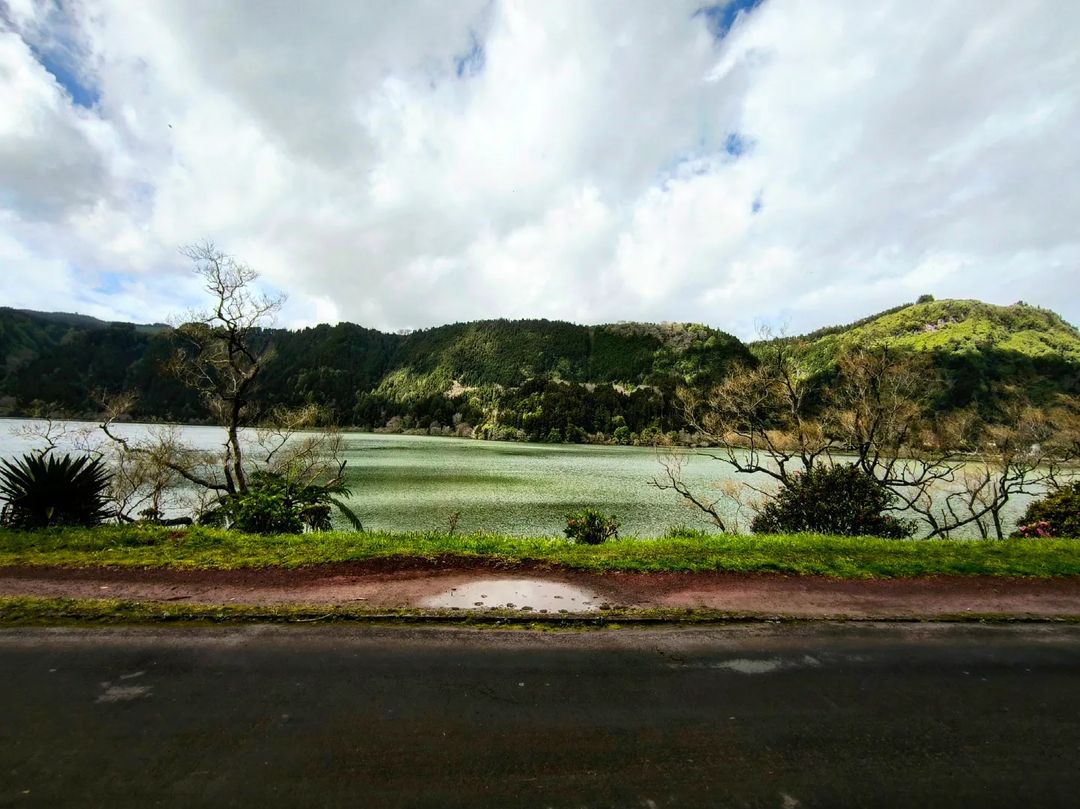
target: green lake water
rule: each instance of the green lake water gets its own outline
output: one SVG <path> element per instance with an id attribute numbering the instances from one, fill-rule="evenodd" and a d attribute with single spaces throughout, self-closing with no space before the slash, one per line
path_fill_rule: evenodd
<path id="1" fill-rule="evenodd" d="M 654 451 L 646 448 L 506 443 L 447 438 L 366 434 L 348 436 L 350 479 L 357 507 L 367 527 L 404 530 L 447 528 L 450 513 L 460 511 L 459 532 L 485 531 L 531 536 L 561 533 L 567 512 L 591 506 L 618 516 L 624 535 L 658 536 L 675 524 L 706 528 L 711 524 L 699 513 L 681 504 L 679 496 L 650 487 L 647 483 L 662 471 Z M 724 471 L 716 463 L 697 458 L 689 464 L 686 475 L 703 488 Z"/>
<path id="2" fill-rule="evenodd" d="M 483 531 L 525 536 L 560 536 L 567 512 L 592 507 L 617 516 L 624 536 L 660 536 L 675 525 L 709 529 L 712 523 L 700 511 L 683 503 L 677 494 L 648 486 L 650 480 L 663 474 L 656 453 L 651 448 L 532 444 L 418 436 L 351 433 L 345 435 L 349 483 L 354 492 L 350 502 L 368 529 L 399 531 L 447 530 L 451 513 L 461 512 L 457 528 L 461 533 Z M 683 474 L 693 490 L 712 500 L 721 499 L 721 484 L 736 477 L 719 461 L 687 454 Z M 9 419 L 0 421 L 0 457 L 8 458 L 34 448 L 34 443 L 15 433 L 32 422 Z M 184 440 L 192 446 L 208 449 L 220 447 L 224 432 L 214 427 L 182 427 Z M 121 425 L 120 430 L 134 439 L 152 428 L 142 425 Z M 1018 515 L 1026 498 L 1018 498 L 1009 508 L 1010 516 Z M 730 524 L 734 517 L 734 505 L 719 508 Z M 748 514 L 742 518 L 742 530 L 748 530 Z M 754 480 L 760 486 L 768 486 L 768 480 Z M 748 476 L 736 476 L 742 483 Z"/>
<path id="3" fill-rule="evenodd" d="M 345 435 L 348 482 L 354 493 L 350 501 L 367 528 L 401 531 L 447 529 L 451 512 L 460 512 L 458 532 L 486 531 L 526 536 L 561 535 L 567 512 L 591 506 L 618 516 L 624 536 L 659 536 L 674 524 L 708 528 L 711 523 L 698 512 L 681 504 L 679 496 L 650 487 L 647 482 L 662 471 L 654 451 L 649 448 L 530 444 L 419 436 L 349 433 Z M 0 457 L 10 457 L 31 450 L 36 444 L 15 433 L 33 422 L 8 418 L 0 421 Z M 686 477 L 707 492 L 712 481 L 725 472 L 718 463 L 694 458 L 686 467 Z M 215 427 L 181 427 L 185 442 L 205 450 L 219 447 L 224 433 Z M 153 427 L 131 424 L 117 427 L 126 435 L 137 439 Z M 72 428 L 93 428 L 92 424 L 71 422 Z"/>

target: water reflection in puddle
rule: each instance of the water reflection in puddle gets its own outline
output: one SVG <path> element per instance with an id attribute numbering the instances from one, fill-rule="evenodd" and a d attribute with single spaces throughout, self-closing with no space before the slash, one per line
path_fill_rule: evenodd
<path id="1" fill-rule="evenodd" d="M 551 613 L 568 612 L 592 612 L 608 606 L 603 597 L 595 592 L 565 583 L 530 579 L 489 579 L 462 584 L 425 600 L 422 606 L 432 608 L 454 608 L 475 610 L 493 608 L 499 608 Z"/>

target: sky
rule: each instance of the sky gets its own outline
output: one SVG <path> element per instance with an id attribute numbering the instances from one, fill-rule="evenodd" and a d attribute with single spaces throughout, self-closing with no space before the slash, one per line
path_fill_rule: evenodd
<path id="1" fill-rule="evenodd" d="M 182 246 L 207 239 L 259 270 L 267 290 L 289 294 L 279 325 L 294 327 L 345 320 L 390 331 L 475 319 L 541 317 L 592 324 L 627 320 L 703 322 L 749 339 L 763 324 L 793 333 L 849 321 L 927 294 L 1042 305 L 1080 323 L 1080 4 L 1071 0 L 743 0 L 712 5 L 676 0 L 287 0 L 154 0 L 0 0 L 0 305 L 84 313 L 115 320 L 160 321 L 203 300 Z"/>

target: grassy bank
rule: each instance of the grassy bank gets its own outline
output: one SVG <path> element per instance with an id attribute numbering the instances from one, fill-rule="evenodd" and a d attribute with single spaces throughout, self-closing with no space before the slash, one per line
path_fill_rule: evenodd
<path id="1" fill-rule="evenodd" d="M 318 533 L 293 536 L 265 537 L 201 528 L 182 530 L 134 526 L 23 532 L 0 530 L 0 566 L 53 565 L 76 567 L 130 567 L 188 569 L 287 568 L 398 557 L 415 559 L 457 557 L 467 560 L 481 558 L 494 563 L 539 563 L 591 571 L 689 571 L 770 572 L 803 575 L 816 574 L 843 578 L 904 577 L 929 575 L 1080 576 L 1080 540 L 943 541 L 939 540 L 890 540 L 809 535 L 672 537 L 643 540 L 625 539 L 598 546 L 579 546 L 558 538 L 523 538 L 481 534 L 454 536 L 438 533 Z"/>

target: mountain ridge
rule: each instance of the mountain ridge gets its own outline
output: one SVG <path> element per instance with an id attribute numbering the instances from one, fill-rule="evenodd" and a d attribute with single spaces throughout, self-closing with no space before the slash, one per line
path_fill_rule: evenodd
<path id="1" fill-rule="evenodd" d="M 681 426 L 672 402 L 679 385 L 706 386 L 722 379 L 736 365 L 752 365 L 768 342 L 744 343 L 729 333 L 702 324 L 629 322 L 588 326 L 563 321 L 495 319 L 455 323 L 396 335 L 349 323 L 262 331 L 257 339 L 274 342 L 275 354 L 263 373 L 259 404 L 265 407 L 319 404 L 340 423 L 368 428 L 439 429 L 466 423 L 496 437 L 579 438 L 579 432 L 609 434 L 623 425 L 633 434 L 651 428 L 667 431 Z M 949 384 L 938 406 L 944 409 L 976 404 L 991 418 L 1000 407 L 1002 391 L 1021 387 L 1042 403 L 1058 393 L 1080 393 L 1080 331 L 1052 311 L 1026 305 L 999 306 L 974 300 L 919 300 L 840 326 L 828 327 L 794 337 L 782 337 L 813 372 L 828 380 L 841 353 L 853 347 L 887 344 L 904 351 L 927 352 Z M 0 413 L 20 414 L 51 407 L 71 416 L 95 414 L 94 390 L 139 391 L 138 418 L 197 422 L 207 419 L 201 401 L 159 370 L 172 351 L 170 329 L 160 324 L 112 323 L 71 313 L 39 313 L 0 307 Z"/>

